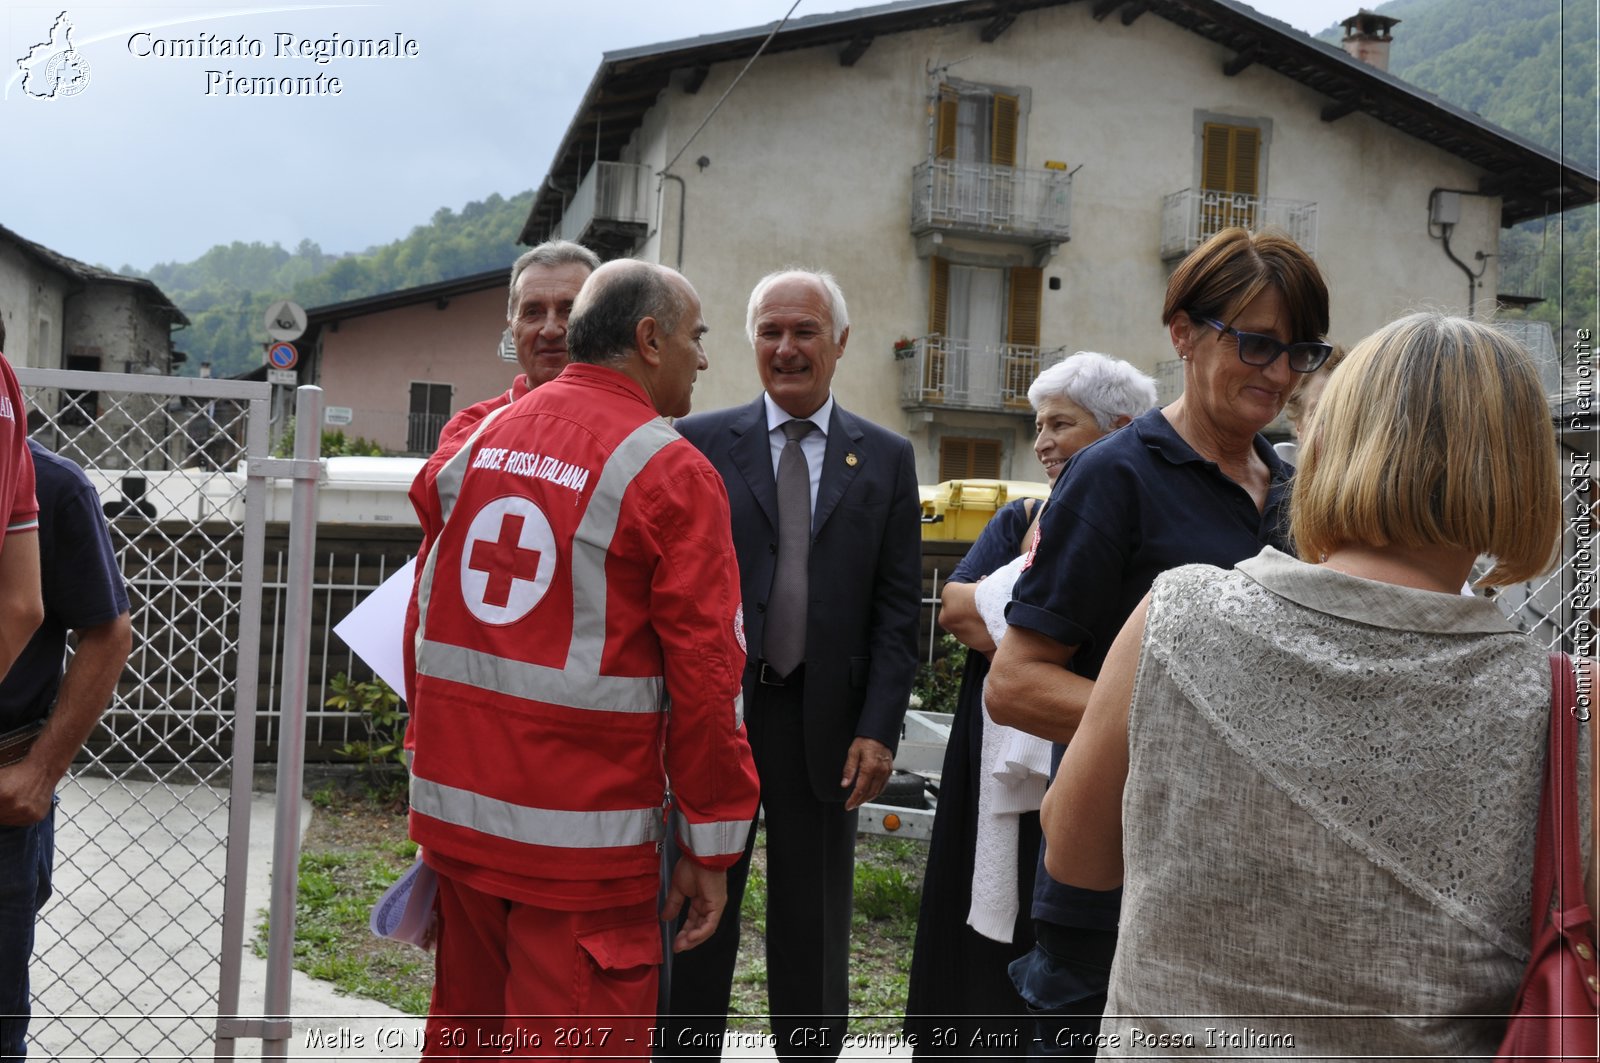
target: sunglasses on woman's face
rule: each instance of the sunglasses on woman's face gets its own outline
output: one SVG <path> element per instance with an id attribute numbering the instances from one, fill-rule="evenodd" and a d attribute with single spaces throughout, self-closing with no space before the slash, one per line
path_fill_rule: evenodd
<path id="1" fill-rule="evenodd" d="M 1208 325 L 1221 333 L 1235 338 L 1239 359 L 1247 365 L 1263 367 L 1272 365 L 1280 355 L 1287 353 L 1289 366 L 1295 372 L 1306 374 L 1314 372 L 1324 364 L 1333 352 L 1330 344 L 1315 342 L 1282 343 L 1271 336 L 1242 331 L 1211 318 L 1190 314 L 1192 320 Z"/>

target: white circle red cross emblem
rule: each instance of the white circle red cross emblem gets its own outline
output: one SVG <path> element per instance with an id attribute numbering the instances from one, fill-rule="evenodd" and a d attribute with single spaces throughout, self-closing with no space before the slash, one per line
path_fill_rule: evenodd
<path id="1" fill-rule="evenodd" d="M 557 547 L 549 521 L 534 502 L 521 496 L 508 496 L 491 501 L 480 509 L 470 524 L 462 550 L 460 578 L 463 600 L 474 617 L 485 624 L 502 625 L 517 622 L 536 606 L 548 590 L 555 566 Z"/>

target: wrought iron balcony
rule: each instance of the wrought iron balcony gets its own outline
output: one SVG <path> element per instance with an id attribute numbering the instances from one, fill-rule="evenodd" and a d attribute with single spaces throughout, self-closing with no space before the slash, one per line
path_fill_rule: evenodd
<path id="1" fill-rule="evenodd" d="M 558 231 L 559 238 L 583 243 L 604 253 L 628 254 L 648 230 L 653 202 L 651 171 L 647 165 L 602 161 L 594 164 L 579 185 L 562 216 Z"/>
<path id="2" fill-rule="evenodd" d="M 938 230 L 989 235 L 1030 242 L 1063 241 L 1069 239 L 1071 176 L 1065 170 L 1029 169 L 941 160 L 925 161 L 913 170 L 911 231 L 914 236 Z"/>
<path id="3" fill-rule="evenodd" d="M 906 409 L 951 409 L 1023 413 L 1031 411 L 1026 391 L 1040 371 L 1063 359 L 1060 350 L 1041 352 L 1038 347 L 1022 345 L 982 345 L 940 336 L 927 336 L 895 344 L 894 357 L 900 368 L 901 406 Z"/>
<path id="4" fill-rule="evenodd" d="M 1276 199 L 1207 190 L 1187 189 L 1164 197 L 1163 203 L 1160 253 L 1164 261 L 1181 258 L 1220 230 L 1236 226 L 1255 231 L 1270 228 L 1280 229 L 1312 256 L 1316 255 L 1318 205 L 1313 202 Z"/>
<path id="5" fill-rule="evenodd" d="M 1184 392 L 1183 363 L 1181 359 L 1174 358 L 1157 362 L 1155 376 L 1157 387 L 1157 405 L 1165 406 L 1177 400 Z"/>
<path id="6" fill-rule="evenodd" d="M 1498 266 L 1497 298 L 1503 307 L 1525 307 L 1545 301 L 1545 285 L 1542 273 L 1543 255 L 1538 248 L 1509 248 L 1503 234 Z"/>

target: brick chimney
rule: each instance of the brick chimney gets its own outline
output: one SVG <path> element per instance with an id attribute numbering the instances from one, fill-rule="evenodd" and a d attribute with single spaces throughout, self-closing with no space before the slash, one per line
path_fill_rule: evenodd
<path id="1" fill-rule="evenodd" d="M 1377 14 L 1363 8 L 1355 15 L 1341 22 L 1346 32 L 1341 45 L 1348 54 L 1380 70 L 1387 71 L 1392 40 L 1391 29 L 1402 20 Z"/>

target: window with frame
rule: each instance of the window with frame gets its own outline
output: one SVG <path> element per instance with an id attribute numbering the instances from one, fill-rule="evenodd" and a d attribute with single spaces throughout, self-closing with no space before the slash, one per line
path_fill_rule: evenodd
<path id="1" fill-rule="evenodd" d="M 960 265 L 936 256 L 930 260 L 929 333 L 928 355 L 924 369 L 924 397 L 944 396 L 953 390 L 977 406 L 1026 404 L 1026 391 L 1037 371 L 1043 283 L 1041 268 L 1018 266 L 1006 268 Z"/>
<path id="2" fill-rule="evenodd" d="M 1016 94 L 978 86 L 958 86 L 947 83 L 939 87 L 934 155 L 938 159 L 1012 167 L 1018 165 L 1018 142 L 1022 99 Z"/>
<path id="3" fill-rule="evenodd" d="M 407 451 L 415 453 L 430 454 L 436 449 L 443 426 L 449 420 L 453 385 L 433 382 L 412 382 L 410 386 L 407 443 Z"/>
<path id="4" fill-rule="evenodd" d="M 1225 228 L 1237 225 L 1252 230 L 1255 226 L 1256 205 L 1260 190 L 1260 168 L 1262 152 L 1262 130 L 1255 126 L 1205 122 L 1202 128 L 1201 186 L 1203 194 L 1203 238 Z"/>

